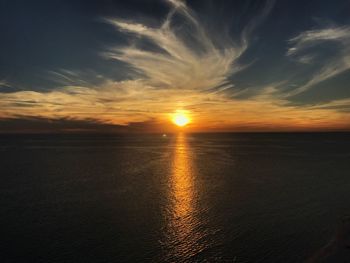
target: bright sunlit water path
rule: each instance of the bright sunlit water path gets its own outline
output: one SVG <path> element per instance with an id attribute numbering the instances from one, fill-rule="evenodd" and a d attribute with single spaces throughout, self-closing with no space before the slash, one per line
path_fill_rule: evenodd
<path id="1" fill-rule="evenodd" d="M 328 242 L 339 220 L 350 212 L 350 139 L 349 134 L 179 134 L 173 135 L 92 136 L 88 135 L 0 135 L 1 182 L 0 187 L 0 215 L 2 250 L 0 256 L 1 262 L 272 262 L 301 262 L 316 250 Z"/>
<path id="2" fill-rule="evenodd" d="M 197 207 L 198 199 L 196 181 L 197 172 L 195 166 L 193 158 L 193 150 L 188 144 L 185 133 L 180 133 L 175 140 L 172 167 L 172 171 L 169 178 L 169 203 L 166 211 L 167 223 L 165 234 L 165 243 L 167 254 L 164 259 L 168 261 L 177 262 L 184 260 L 189 260 L 206 247 L 199 240 L 204 237 L 204 233 L 200 230 L 201 223 L 199 218 L 197 218 Z"/>

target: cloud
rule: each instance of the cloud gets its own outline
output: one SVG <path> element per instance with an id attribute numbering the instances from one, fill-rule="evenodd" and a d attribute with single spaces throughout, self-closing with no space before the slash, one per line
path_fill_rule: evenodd
<path id="1" fill-rule="evenodd" d="M 297 60 L 303 63 L 308 63 L 312 64 L 315 55 L 322 44 L 337 45 L 332 47 L 333 52 L 326 60 L 325 57 L 327 55 L 323 55 L 323 66 L 303 85 L 289 93 L 288 96 L 293 96 L 306 91 L 313 87 L 317 84 L 331 78 L 336 76 L 341 73 L 350 69 L 350 26 L 340 26 L 338 27 L 332 27 L 320 29 L 310 30 L 301 33 L 297 36 L 289 40 L 290 44 L 292 45 L 287 52 L 287 56 L 297 58 Z"/>
<path id="2" fill-rule="evenodd" d="M 250 130 L 303 130 L 313 128 L 325 129 L 331 127 L 338 129 L 348 128 L 350 122 L 348 114 L 344 114 L 338 109 L 349 101 L 333 101 L 326 104 L 303 106 L 290 105 L 288 101 L 276 96 L 276 87 L 268 86 L 259 93 L 247 100 L 232 100 L 223 93 L 213 93 L 199 92 L 192 90 L 184 90 L 180 92 L 174 89 L 170 90 L 158 89 L 146 86 L 142 82 L 132 81 L 123 82 L 111 82 L 97 90 L 89 88 L 75 86 L 45 93 L 28 91 L 0 94 L 0 108 L 4 109 L 1 113 L 1 119 L 7 119 L 16 118 L 21 119 L 36 118 L 54 120 L 63 120 L 67 119 L 81 121 L 87 120 L 99 124 L 101 129 L 111 130 L 108 126 L 133 126 L 139 130 L 167 132 L 171 130 L 170 123 L 171 113 L 178 108 L 186 109 L 194 121 L 189 127 L 192 131 L 229 130 L 243 129 Z"/>
<path id="3" fill-rule="evenodd" d="M 95 119 L 89 119 L 59 118 L 53 118 L 55 119 L 40 117 L 26 117 L 22 118 L 8 118 L 0 119 L 0 133 L 72 133 L 101 133 L 105 134 L 112 133 L 125 133 L 152 132 L 161 130 L 159 126 L 164 128 L 164 124 L 154 119 L 141 122 L 131 122 L 126 125 L 121 125 L 102 122 Z"/>
<path id="4" fill-rule="evenodd" d="M 325 41 L 333 41 L 340 42 L 345 44 L 349 41 L 350 35 L 350 27 L 344 26 L 340 27 L 336 27 L 321 29 L 313 30 L 309 30 L 301 33 L 297 36 L 289 40 L 294 46 L 288 49 L 287 55 L 292 55 L 298 52 L 307 48 L 312 47 L 316 44 L 321 43 Z"/>
<path id="5" fill-rule="evenodd" d="M 106 133 L 113 132 L 122 132 L 127 131 L 128 127 L 126 126 L 106 124 L 107 123 L 100 123 L 92 119 L 78 120 L 66 118 L 52 119 L 43 118 L 37 117 L 32 117 L 30 118 L 10 118 L 0 119 L 0 133 L 63 133 L 82 132 L 95 133 L 102 132 Z"/>
<path id="6" fill-rule="evenodd" d="M 243 68 L 237 64 L 237 60 L 247 48 L 247 44 L 239 45 L 233 45 L 233 41 L 217 45 L 213 43 L 212 38 L 208 36 L 200 22 L 191 13 L 193 12 L 181 1 L 173 1 L 167 1 L 176 8 L 170 12 L 163 24 L 156 28 L 152 28 L 145 25 L 128 21 L 123 21 L 116 19 L 108 19 L 107 21 L 115 26 L 121 33 L 132 33 L 132 39 L 147 40 L 155 47 L 152 51 L 145 50 L 136 46 L 120 47 L 114 48 L 105 55 L 109 58 L 116 59 L 128 63 L 132 68 L 136 72 L 142 73 L 145 77 L 144 82 L 155 87 L 161 88 L 203 90 L 211 89 L 217 87 L 229 85 L 228 77 Z M 180 12 L 184 20 L 188 22 L 187 26 L 191 33 L 190 37 L 182 31 L 172 27 L 172 19 L 176 12 Z M 188 43 L 188 38 L 192 38 L 192 42 Z M 187 25 L 184 23 L 183 28 Z"/>
<path id="7" fill-rule="evenodd" d="M 313 108 L 318 109 L 329 109 L 336 110 L 341 112 L 350 113 L 350 98 L 346 98 L 344 99 L 340 99 L 331 101 L 327 103 L 322 104 L 313 106 Z"/>

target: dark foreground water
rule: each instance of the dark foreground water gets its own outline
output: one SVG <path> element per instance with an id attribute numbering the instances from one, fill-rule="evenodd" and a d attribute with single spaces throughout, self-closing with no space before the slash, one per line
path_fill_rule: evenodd
<path id="1" fill-rule="evenodd" d="M 205 262 L 301 262 L 329 241 L 337 224 L 342 217 L 350 214 L 350 134 L 253 134 L 169 135 L 165 138 L 159 135 L 106 136 L 70 135 L 40 135 L 0 136 L 0 262 Z"/>

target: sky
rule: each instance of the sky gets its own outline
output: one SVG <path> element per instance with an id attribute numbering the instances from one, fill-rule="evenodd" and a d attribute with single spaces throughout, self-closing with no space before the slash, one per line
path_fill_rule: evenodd
<path id="1" fill-rule="evenodd" d="M 171 122 L 172 115 L 179 110 L 188 115 L 192 121 L 185 129 L 193 132 L 242 131 L 350 131 L 350 2 L 346 0 L 293 0 L 288 1 L 258 0 L 253 1 L 245 0 L 127 0 L 64 0 L 38 1 L 0 0 L 0 133 L 37 132 L 169 132 L 177 130 Z"/>

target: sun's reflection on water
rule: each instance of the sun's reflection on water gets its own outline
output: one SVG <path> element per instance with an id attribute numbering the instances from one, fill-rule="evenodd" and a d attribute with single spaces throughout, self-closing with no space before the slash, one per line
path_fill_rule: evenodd
<path id="1" fill-rule="evenodd" d="M 193 152 L 188 144 L 187 138 L 185 134 L 179 134 L 176 139 L 173 156 L 172 171 L 170 178 L 169 185 L 170 189 L 169 194 L 169 206 L 167 211 L 168 223 L 166 233 L 166 244 L 168 252 L 167 261 L 181 261 L 189 259 L 198 253 L 202 249 L 199 240 L 201 238 L 200 223 L 199 219 L 198 219 L 196 206 L 197 202 L 195 182 L 195 168 L 193 160 Z"/>
<path id="2" fill-rule="evenodd" d="M 194 169 L 191 158 L 186 139 L 184 134 L 180 134 L 177 138 L 175 150 L 174 155 L 172 171 L 172 178 L 173 210 L 174 215 L 179 219 L 188 220 L 193 212 L 193 197 L 194 193 L 193 184 L 193 169 Z M 184 228 L 188 225 L 183 225 Z"/>

